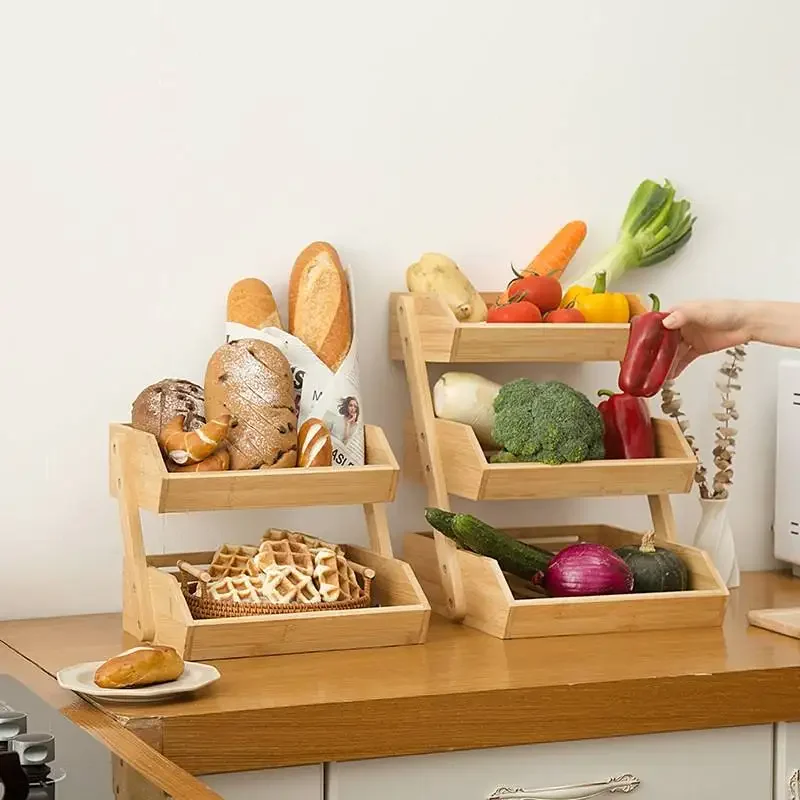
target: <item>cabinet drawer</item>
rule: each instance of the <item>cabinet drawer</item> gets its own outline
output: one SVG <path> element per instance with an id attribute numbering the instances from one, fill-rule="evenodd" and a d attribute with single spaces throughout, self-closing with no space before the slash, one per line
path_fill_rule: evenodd
<path id="1" fill-rule="evenodd" d="M 292 798 L 292 800 L 323 800 L 323 770 L 321 765 L 308 766 L 201 776 L 201 780 L 226 800 L 254 800 L 254 798 Z"/>
<path id="2" fill-rule="evenodd" d="M 775 745 L 775 781 L 774 796 L 775 800 L 800 800 L 800 723 L 781 723 L 776 726 Z"/>
<path id="3" fill-rule="evenodd" d="M 335 764 L 329 766 L 326 779 L 326 800 L 358 800 L 365 797 L 379 797 L 383 800 L 484 800 L 505 796 L 496 792 L 504 786 L 514 800 L 579 800 L 590 797 L 629 797 L 633 800 L 708 800 L 715 797 L 730 800 L 772 800 L 772 726 L 751 727 L 503 748 Z M 633 776 L 617 783 L 603 783 L 624 776 Z"/>

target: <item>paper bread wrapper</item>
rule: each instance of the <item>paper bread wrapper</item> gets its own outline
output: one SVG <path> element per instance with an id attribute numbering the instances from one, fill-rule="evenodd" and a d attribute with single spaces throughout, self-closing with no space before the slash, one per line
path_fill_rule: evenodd
<path id="1" fill-rule="evenodd" d="M 301 341 L 284 330 L 272 327 L 258 330 L 238 323 L 226 322 L 226 341 L 230 342 L 247 338 L 262 340 L 278 348 L 289 361 L 293 377 L 296 409 L 298 416 L 298 428 L 309 418 L 314 417 L 323 421 L 331 435 L 334 467 L 363 466 L 365 461 L 364 427 L 357 355 L 357 327 L 351 270 L 344 267 L 351 305 L 352 339 L 350 350 L 337 371 L 333 372 Z M 356 425 L 349 426 L 340 410 L 348 398 L 355 398 L 359 411 Z"/>

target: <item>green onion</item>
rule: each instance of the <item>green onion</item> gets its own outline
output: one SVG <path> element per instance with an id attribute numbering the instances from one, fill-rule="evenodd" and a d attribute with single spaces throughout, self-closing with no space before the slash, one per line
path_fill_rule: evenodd
<path id="1" fill-rule="evenodd" d="M 689 200 L 675 200 L 675 189 L 667 179 L 662 186 L 649 179 L 640 184 L 630 201 L 615 245 L 593 266 L 571 285 L 592 286 L 598 273 L 605 272 L 607 284 L 616 281 L 629 270 L 654 265 L 667 259 L 688 242 L 691 237 L 695 218 L 691 216 Z"/>

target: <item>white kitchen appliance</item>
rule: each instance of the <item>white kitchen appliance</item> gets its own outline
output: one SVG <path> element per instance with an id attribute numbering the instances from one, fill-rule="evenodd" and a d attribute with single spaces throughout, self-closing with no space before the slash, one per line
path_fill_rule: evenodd
<path id="1" fill-rule="evenodd" d="M 779 362 L 777 396 L 777 426 L 775 496 L 774 520 L 773 527 L 775 557 L 792 565 L 793 573 L 800 578 L 800 360 L 787 360 Z"/>

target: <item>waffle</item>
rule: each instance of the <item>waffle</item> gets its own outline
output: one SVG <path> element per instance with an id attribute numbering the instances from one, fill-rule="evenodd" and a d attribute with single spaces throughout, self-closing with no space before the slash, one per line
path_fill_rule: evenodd
<path id="1" fill-rule="evenodd" d="M 236 576 L 222 578 L 209 584 L 207 588 L 209 595 L 212 599 L 224 602 L 243 603 L 264 603 L 264 595 L 265 577 L 241 574 Z"/>
<path id="2" fill-rule="evenodd" d="M 253 565 L 261 572 L 268 573 L 272 567 L 293 567 L 304 575 L 311 576 L 314 568 L 313 556 L 309 547 L 304 543 L 287 539 L 275 540 L 264 539 L 252 559 Z"/>
<path id="3" fill-rule="evenodd" d="M 301 603 L 308 604 L 321 602 L 321 598 L 311 575 L 300 571 L 296 566 L 290 565 L 279 566 L 274 564 L 266 569 L 264 575 L 264 584 L 262 590 L 262 595 L 268 602 L 276 604 Z"/>
<path id="4" fill-rule="evenodd" d="M 311 550 L 313 555 L 316 550 L 323 548 L 334 550 L 338 554 L 344 555 L 344 552 L 340 546 L 328 542 L 300 532 L 272 528 L 266 531 L 262 537 L 262 541 L 276 541 L 287 540 L 299 543 L 304 544 Z"/>
<path id="5" fill-rule="evenodd" d="M 315 555 L 315 566 L 313 574 L 323 601 L 330 602 L 356 599 L 361 595 L 362 590 L 358 583 L 354 571 L 343 555 L 337 553 L 330 549 L 320 548 Z"/>
<path id="6" fill-rule="evenodd" d="M 207 571 L 213 580 L 217 581 L 229 577 L 233 577 L 245 574 L 252 576 L 258 575 L 258 569 L 254 565 L 251 558 L 258 553 L 258 548 L 245 545 L 240 546 L 236 545 L 223 544 L 216 552 Z"/>

